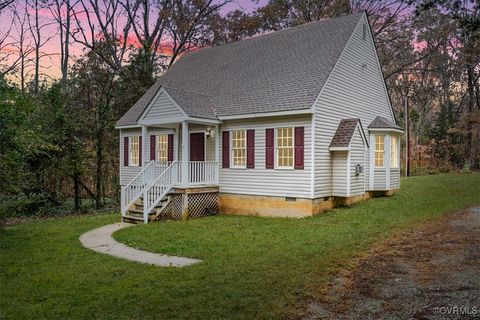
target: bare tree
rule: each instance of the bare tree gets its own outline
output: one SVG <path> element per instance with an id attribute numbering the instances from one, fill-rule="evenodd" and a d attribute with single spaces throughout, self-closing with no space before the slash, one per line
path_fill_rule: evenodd
<path id="1" fill-rule="evenodd" d="M 39 93 L 40 73 L 41 67 L 40 60 L 44 57 L 51 55 L 51 53 L 42 52 L 41 50 L 45 45 L 50 40 L 55 37 L 55 34 L 52 34 L 45 36 L 45 32 L 43 30 L 54 23 L 40 18 L 40 10 L 44 8 L 44 3 L 40 0 L 27 0 L 27 8 L 25 9 L 27 13 L 30 34 L 31 34 L 33 40 L 34 50 L 34 65 L 33 88 L 34 93 Z M 30 12 L 31 9 L 33 12 L 33 18 Z"/>
<path id="2" fill-rule="evenodd" d="M 68 74 L 68 67 L 70 55 L 70 45 L 71 23 L 72 18 L 73 14 L 73 7 L 75 7 L 71 5 L 71 0 L 53 0 L 52 4 L 49 8 L 52 15 L 56 21 L 58 25 L 59 35 L 60 57 L 60 67 L 62 75 L 61 81 L 64 82 L 66 81 Z"/>

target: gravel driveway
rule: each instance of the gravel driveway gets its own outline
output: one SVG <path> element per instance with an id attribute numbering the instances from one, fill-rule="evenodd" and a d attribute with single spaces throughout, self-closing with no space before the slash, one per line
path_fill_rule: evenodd
<path id="1" fill-rule="evenodd" d="M 480 319 L 480 206 L 460 212 L 445 215 L 440 219 L 392 240 L 373 251 L 359 263 L 355 270 L 340 276 L 326 289 L 321 301 L 309 302 L 299 317 L 305 319 Z"/>

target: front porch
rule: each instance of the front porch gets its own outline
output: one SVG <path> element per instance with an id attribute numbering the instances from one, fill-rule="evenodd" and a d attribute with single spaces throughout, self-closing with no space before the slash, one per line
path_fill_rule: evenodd
<path id="1" fill-rule="evenodd" d="M 132 222 L 142 222 L 146 223 L 158 219 L 186 219 L 190 218 L 218 213 L 219 160 L 219 127 L 218 123 L 198 121 L 184 121 L 180 123 L 158 123 L 142 124 L 141 129 L 141 134 L 138 138 L 139 160 L 138 173 L 125 185 L 121 189 L 121 206 L 122 220 Z M 135 146 L 131 148 L 123 146 L 127 149 L 128 157 L 136 150 Z"/>

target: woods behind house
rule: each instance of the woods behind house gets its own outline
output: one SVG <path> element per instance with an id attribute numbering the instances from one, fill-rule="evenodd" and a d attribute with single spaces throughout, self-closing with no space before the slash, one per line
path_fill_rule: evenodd
<path id="1" fill-rule="evenodd" d="M 398 124 L 404 127 L 407 116 L 409 120 L 411 172 L 415 174 L 478 170 L 480 166 L 480 1 L 446 0 L 367 0 L 311 1 L 271 0 L 265 4 L 259 4 L 253 12 L 241 9 L 236 2 L 200 0 L 24 0 L 20 1 L 0 0 L 0 133 L 0 215 L 4 217 L 17 214 L 82 211 L 87 205 L 98 209 L 116 203 L 119 194 L 118 171 L 118 133 L 114 128 L 116 122 L 154 82 L 166 70 L 185 53 L 206 46 L 218 45 L 339 15 L 366 10 L 371 24 L 380 61 Z"/>

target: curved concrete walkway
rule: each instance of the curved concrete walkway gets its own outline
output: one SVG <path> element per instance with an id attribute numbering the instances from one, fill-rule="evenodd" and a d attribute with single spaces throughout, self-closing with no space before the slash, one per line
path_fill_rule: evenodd
<path id="1" fill-rule="evenodd" d="M 94 251 L 120 258 L 132 261 L 166 267 L 182 267 L 201 262 L 201 260 L 153 253 L 132 248 L 116 241 L 111 235 L 116 231 L 124 228 L 132 226 L 132 224 L 122 223 L 116 223 L 94 229 L 83 234 L 79 238 L 83 246 Z"/>

